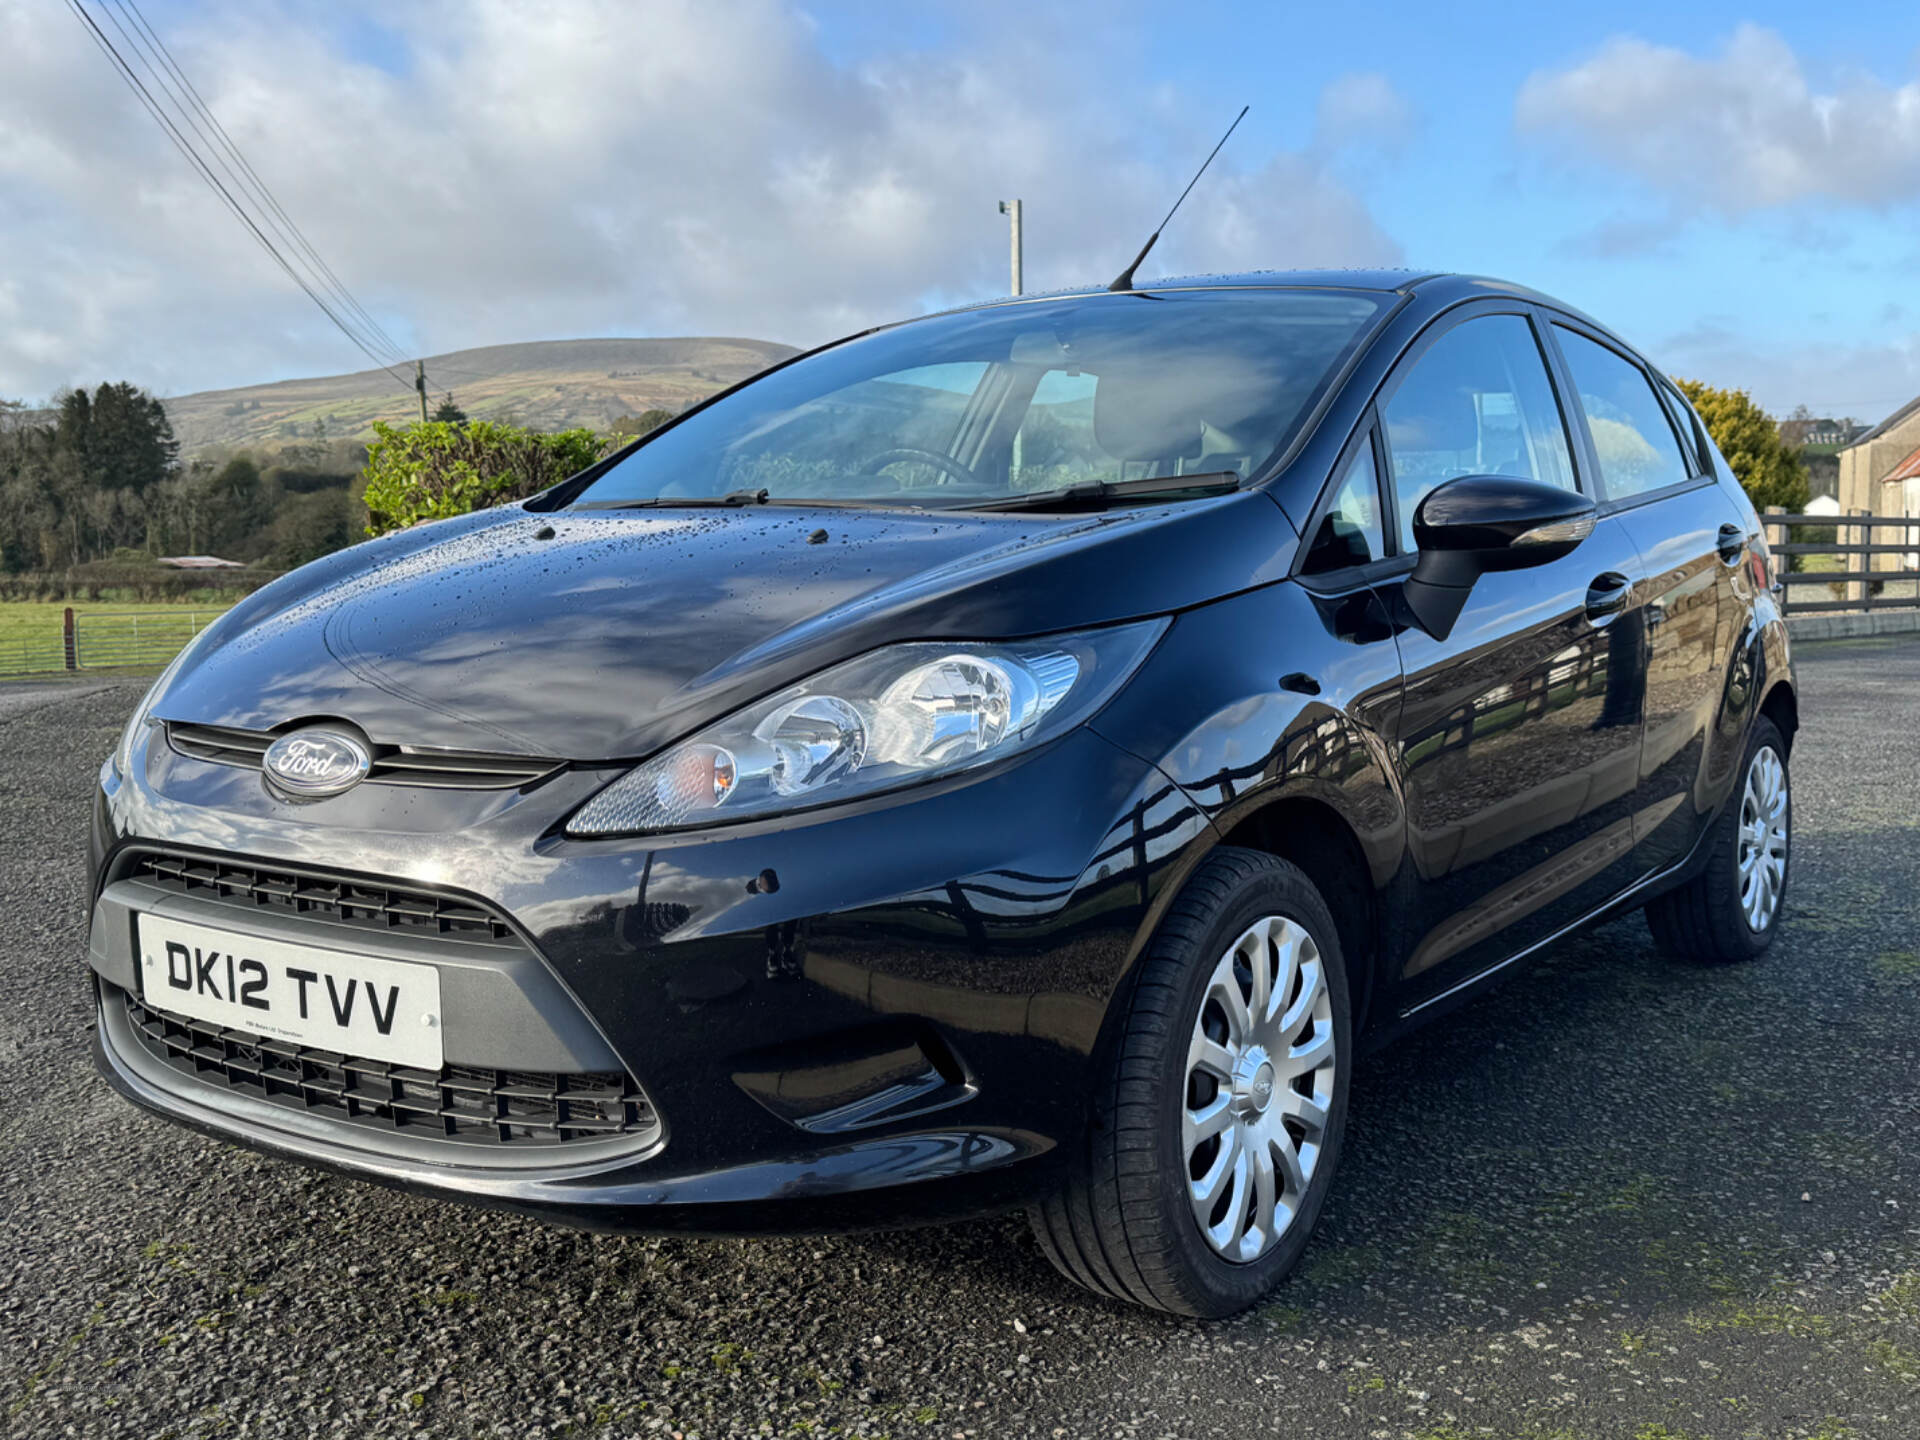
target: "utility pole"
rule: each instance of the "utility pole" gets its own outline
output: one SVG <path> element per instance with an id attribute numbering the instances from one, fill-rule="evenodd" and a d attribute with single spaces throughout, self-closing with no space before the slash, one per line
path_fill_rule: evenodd
<path id="1" fill-rule="evenodd" d="M 1023 294 L 1023 263 L 1022 200 L 999 201 L 999 212 L 1010 217 L 1011 284 L 1011 295 L 1018 296 Z"/>
<path id="2" fill-rule="evenodd" d="M 421 421 L 425 424 L 428 420 L 428 403 L 423 361 L 416 360 L 416 388 L 419 397 Z"/>

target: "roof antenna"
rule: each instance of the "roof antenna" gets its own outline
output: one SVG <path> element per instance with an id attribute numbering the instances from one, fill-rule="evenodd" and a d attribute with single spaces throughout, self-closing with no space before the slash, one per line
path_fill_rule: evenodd
<path id="1" fill-rule="evenodd" d="M 1162 221 L 1133 260 L 1107 288 L 1112 292 L 1132 291 L 1135 272 L 1156 243 L 1165 227 L 1248 111 L 1251 106 L 1243 106 L 1242 110 L 1229 127 Z"/>

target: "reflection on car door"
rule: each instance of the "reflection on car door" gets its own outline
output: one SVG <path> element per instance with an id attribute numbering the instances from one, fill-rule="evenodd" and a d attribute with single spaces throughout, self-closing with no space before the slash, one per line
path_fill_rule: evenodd
<path id="1" fill-rule="evenodd" d="M 1398 742 L 1414 882 L 1399 943 L 1403 1007 L 1434 997 L 1579 918 L 1632 881 L 1632 805 L 1638 767 L 1645 657 L 1643 612 L 1630 578 L 1642 567 L 1634 541 L 1618 521 L 1605 517 L 1570 557 L 1538 568 L 1481 577 L 1454 629 L 1444 642 L 1411 627 L 1398 636 L 1406 686 Z M 1432 486 L 1464 473 L 1504 473 L 1579 489 L 1565 419 L 1530 315 L 1498 312 L 1465 318 L 1418 353 L 1381 403 L 1401 546 L 1412 547 L 1411 511 Z"/>
<path id="2" fill-rule="evenodd" d="M 1636 580 L 1644 596 L 1649 641 L 1643 750 L 1634 807 L 1637 869 L 1646 874 L 1683 860 L 1730 786 L 1739 742 L 1714 747 L 1714 730 L 1744 607 L 1733 589 L 1734 573 L 1744 557 L 1746 528 L 1738 508 L 1711 477 L 1691 414 L 1674 395 L 1666 405 L 1641 364 L 1593 336 L 1557 320 L 1552 329 L 1584 418 L 1591 454 L 1608 507 L 1639 546 L 1645 571 Z"/>

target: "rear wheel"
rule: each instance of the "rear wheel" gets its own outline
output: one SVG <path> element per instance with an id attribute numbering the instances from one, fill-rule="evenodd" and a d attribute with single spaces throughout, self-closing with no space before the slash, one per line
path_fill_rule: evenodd
<path id="1" fill-rule="evenodd" d="M 1096 1094 L 1086 1138 L 1061 1191 L 1034 1209 L 1033 1224 L 1042 1249 L 1064 1274 L 1097 1293 L 1171 1312 L 1205 1317 L 1230 1314 L 1256 1302 L 1295 1265 L 1318 1215 L 1339 1155 L 1350 1063 L 1348 988 L 1336 930 L 1322 897 L 1297 867 L 1259 852 L 1224 848 L 1211 855 L 1175 901 L 1138 966 Z"/>
<path id="2" fill-rule="evenodd" d="M 1667 953 L 1690 959 L 1722 962 L 1755 959 L 1770 945 L 1782 911 L 1788 881 L 1791 839 L 1791 795 L 1786 743 L 1776 726 L 1764 716 L 1755 722 L 1739 792 L 1715 824 L 1705 869 L 1686 884 L 1651 901 L 1645 911 L 1656 944 Z"/>

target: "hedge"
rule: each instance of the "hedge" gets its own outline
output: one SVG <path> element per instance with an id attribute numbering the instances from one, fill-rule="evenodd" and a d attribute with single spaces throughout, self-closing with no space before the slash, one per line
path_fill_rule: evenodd
<path id="1" fill-rule="evenodd" d="M 369 514 L 368 535 L 378 535 L 425 521 L 445 518 L 524 499 L 587 467 L 626 440 L 624 436 L 603 438 L 584 427 L 548 434 L 488 421 L 428 422 L 397 426 L 375 422 L 376 438 L 369 450 L 364 498 Z"/>

